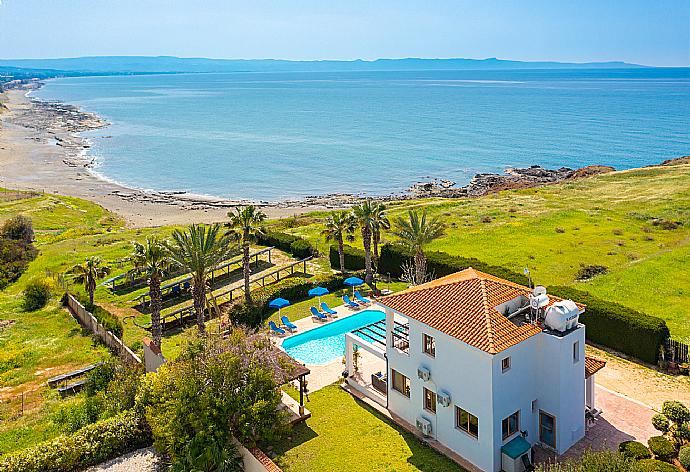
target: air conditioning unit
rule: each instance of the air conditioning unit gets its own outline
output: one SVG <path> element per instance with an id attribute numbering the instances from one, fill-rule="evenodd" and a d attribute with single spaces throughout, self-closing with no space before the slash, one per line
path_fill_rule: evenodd
<path id="1" fill-rule="evenodd" d="M 418 368 L 418 377 L 424 381 L 429 381 L 431 378 L 431 373 L 429 369 L 423 366 Z"/>
<path id="2" fill-rule="evenodd" d="M 441 391 L 437 393 L 437 402 L 443 406 L 446 407 L 450 406 L 451 402 L 451 398 L 450 394 L 444 391 Z"/>
<path id="3" fill-rule="evenodd" d="M 418 417 L 416 421 L 416 428 L 426 437 L 427 437 L 431 436 L 432 432 L 432 425 L 430 421 L 425 418 L 421 417 Z"/>

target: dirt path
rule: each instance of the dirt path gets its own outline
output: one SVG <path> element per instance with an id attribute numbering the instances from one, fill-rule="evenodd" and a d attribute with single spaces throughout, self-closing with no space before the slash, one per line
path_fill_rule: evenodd
<path id="1" fill-rule="evenodd" d="M 608 389 L 643 403 L 655 409 L 659 410 L 665 400 L 679 400 L 690 407 L 690 376 L 673 376 L 661 373 L 654 369 L 613 355 L 607 352 L 588 345 L 587 354 L 607 360 L 607 366 L 596 374 L 596 383 Z"/>

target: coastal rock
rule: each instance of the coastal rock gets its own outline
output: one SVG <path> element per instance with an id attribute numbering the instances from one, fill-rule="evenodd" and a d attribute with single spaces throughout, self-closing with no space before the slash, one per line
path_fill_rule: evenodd
<path id="1" fill-rule="evenodd" d="M 690 164 L 690 156 L 684 156 L 680 157 L 666 160 L 661 163 L 662 166 L 669 166 L 686 164 Z"/>

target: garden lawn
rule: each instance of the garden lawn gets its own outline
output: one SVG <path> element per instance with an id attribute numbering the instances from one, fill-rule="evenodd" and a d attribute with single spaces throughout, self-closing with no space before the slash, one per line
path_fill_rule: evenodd
<path id="1" fill-rule="evenodd" d="M 537 188 L 507 191 L 475 199 L 439 199 L 392 203 L 388 205 L 391 221 L 411 208 L 425 208 L 429 213 L 442 219 L 447 225 L 446 235 L 429 246 L 428 250 L 475 258 L 519 272 L 528 266 L 536 283 L 547 285 L 571 285 L 667 320 L 672 334 L 678 337 L 690 337 L 690 278 L 680 272 L 687 272 L 690 249 L 690 164 L 629 170 Z M 306 214 L 303 226 L 297 216 L 286 231 L 309 238 L 326 255 L 329 248 L 320 235 L 327 213 Z M 577 272 L 586 265 L 605 265 L 609 271 L 608 275 L 582 282 L 576 280 Z M 384 242 L 395 240 L 390 234 L 383 233 Z M 361 247 L 361 237 L 354 245 Z"/>
<path id="2" fill-rule="evenodd" d="M 421 443 L 415 436 L 396 425 L 389 419 L 364 403 L 360 402 L 336 385 L 331 385 L 311 394 L 307 407 L 312 413 L 312 418 L 294 427 L 287 438 L 274 447 L 278 456 L 274 461 L 286 472 L 324 472 L 347 471 L 353 472 L 392 471 L 452 472 L 464 470 L 449 459 Z"/>

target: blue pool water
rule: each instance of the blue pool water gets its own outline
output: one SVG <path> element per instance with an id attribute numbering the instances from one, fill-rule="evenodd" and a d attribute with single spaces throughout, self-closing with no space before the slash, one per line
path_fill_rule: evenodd
<path id="1" fill-rule="evenodd" d="M 300 362 L 313 365 L 326 364 L 343 356 L 345 349 L 345 334 L 367 325 L 385 319 L 385 313 L 377 310 L 365 310 L 348 317 L 329 322 L 317 328 L 289 337 L 283 341 L 282 346 L 289 355 Z"/>

